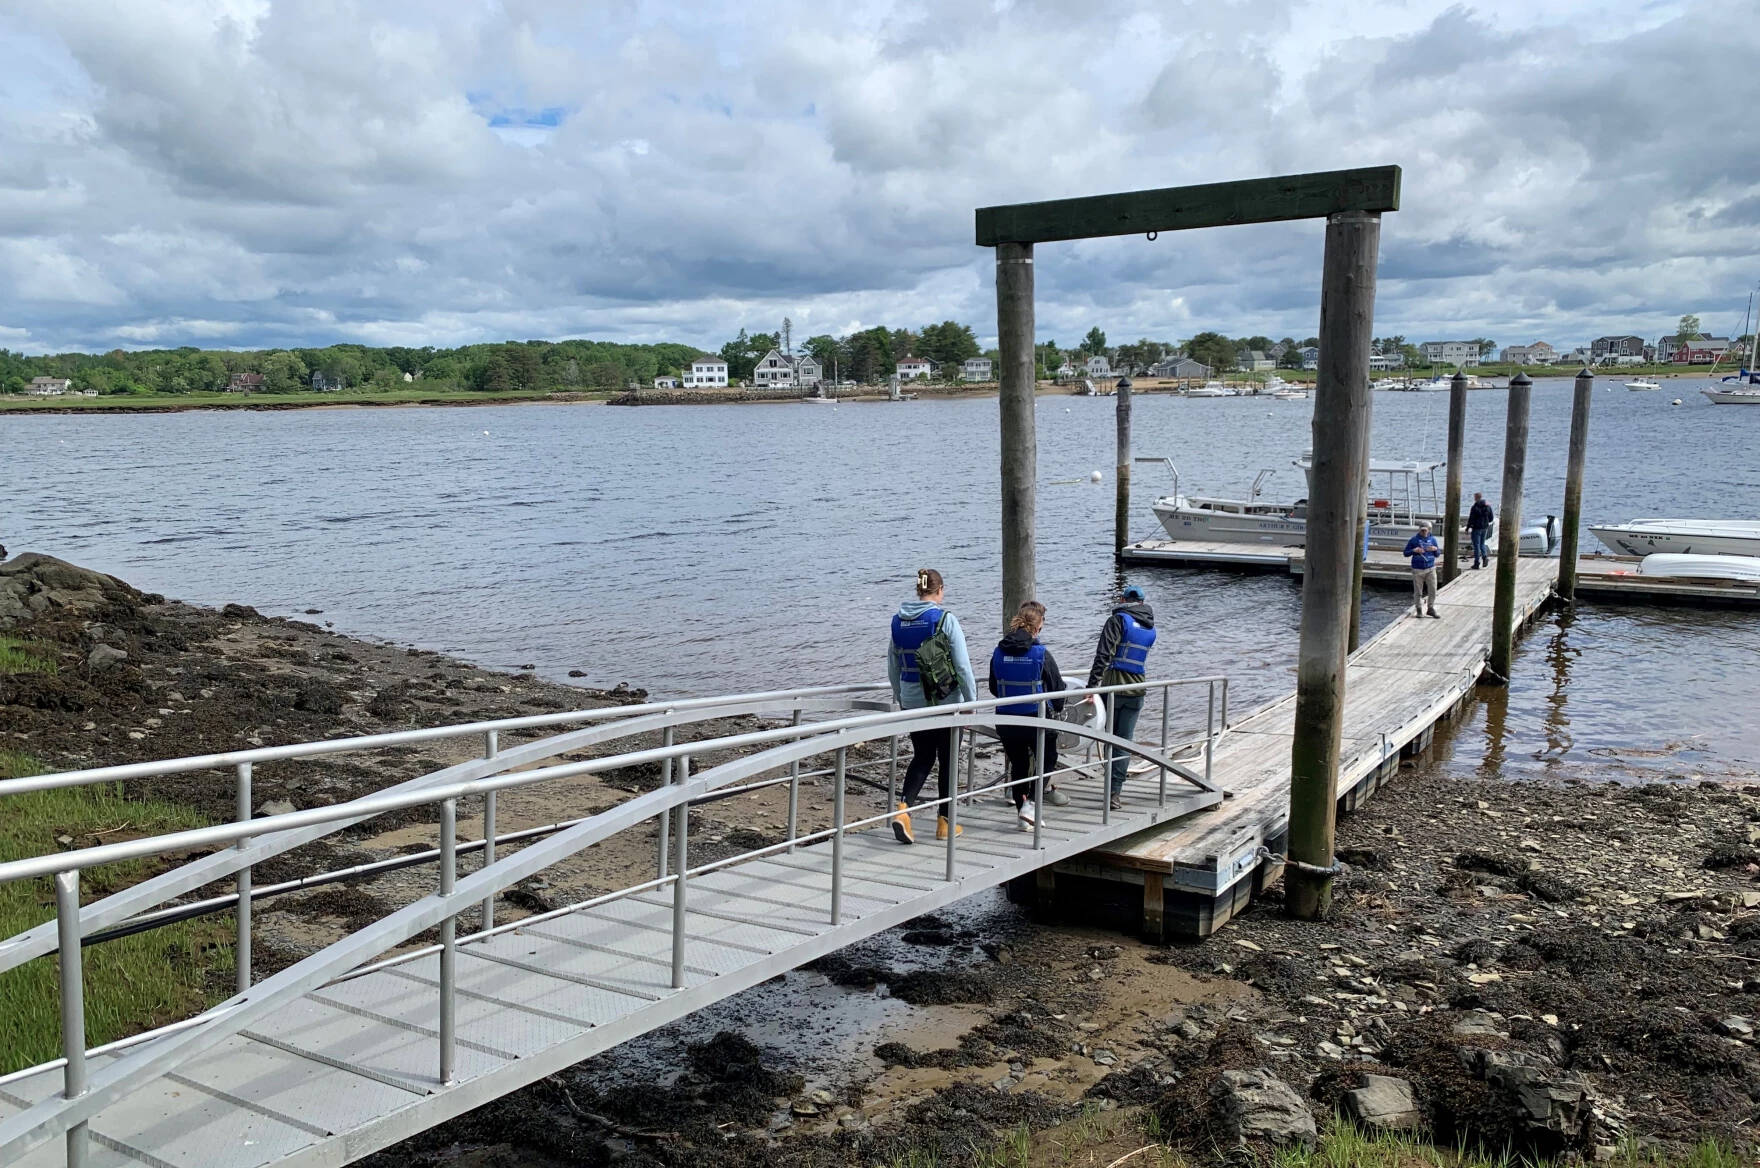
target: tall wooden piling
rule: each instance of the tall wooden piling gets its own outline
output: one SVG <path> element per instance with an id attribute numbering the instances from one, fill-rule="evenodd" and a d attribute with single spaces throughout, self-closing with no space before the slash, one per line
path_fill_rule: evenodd
<path id="1" fill-rule="evenodd" d="M 1004 621 L 1035 593 L 1036 440 L 1034 407 L 1036 390 L 1033 243 L 1004 242 L 995 246 L 998 317 L 1001 449 L 1002 609 Z"/>
<path id="2" fill-rule="evenodd" d="M 1560 560 L 1556 593 L 1568 603 L 1574 602 L 1574 590 L 1577 577 L 1582 483 L 1585 468 L 1590 409 L 1593 395 L 1593 373 L 1583 367 L 1575 379 L 1560 547 Z"/>
<path id="3" fill-rule="evenodd" d="M 1492 626 L 1492 637 L 1488 679 L 1494 684 L 1507 684 L 1513 655 L 1515 591 L 1520 542 L 1522 498 L 1532 379 L 1520 372 L 1510 381 L 1502 487 L 1498 528 L 1498 544 Z"/>
<path id="4" fill-rule="evenodd" d="M 1131 400 L 1132 384 L 1128 377 L 1121 377 L 1116 384 L 1116 440 L 1117 450 L 1115 476 L 1115 557 L 1121 556 L 1128 539 L 1131 484 Z"/>
<path id="5" fill-rule="evenodd" d="M 1312 428 L 1313 466 L 1306 531 L 1306 550 L 1291 768 L 1289 860 L 1284 876 L 1288 912 L 1311 920 L 1327 912 L 1331 892 L 1338 769 L 1353 578 L 1361 565 L 1357 523 L 1365 502 L 1371 405 L 1368 379 L 1380 222 L 1379 213 L 1352 211 L 1327 216 L 1319 339 L 1321 355 Z"/>
<path id="6" fill-rule="evenodd" d="M 1439 582 L 1445 586 L 1459 574 L 1463 461 L 1468 377 L 1458 369 L 1451 379 L 1447 437 L 1446 497 L 1443 530 L 1443 555 Z"/>

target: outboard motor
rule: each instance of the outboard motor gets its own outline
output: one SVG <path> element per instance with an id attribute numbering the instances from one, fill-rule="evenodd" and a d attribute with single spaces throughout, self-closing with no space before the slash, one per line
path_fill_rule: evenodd
<path id="1" fill-rule="evenodd" d="M 1519 534 L 1519 554 L 1525 556 L 1547 556 L 1557 552 L 1560 539 L 1558 517 L 1550 514 L 1545 517 L 1544 523 L 1523 527 Z"/>

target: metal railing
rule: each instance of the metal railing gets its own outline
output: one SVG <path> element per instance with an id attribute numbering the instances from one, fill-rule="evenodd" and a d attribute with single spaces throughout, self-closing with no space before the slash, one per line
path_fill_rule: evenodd
<path id="1" fill-rule="evenodd" d="M 437 1076 L 444 1086 L 455 1081 L 457 947 L 643 892 L 672 889 L 671 986 L 685 987 L 688 890 L 693 880 L 726 867 L 829 840 L 831 845 L 829 924 L 843 923 L 844 835 L 895 815 L 897 744 L 900 733 L 949 732 L 950 791 L 921 807 L 946 812 L 945 880 L 956 880 L 961 805 L 1021 781 L 1010 778 L 975 788 L 972 750 L 966 750 L 967 790 L 956 781 L 961 738 L 983 724 L 1033 729 L 1034 851 L 1042 849 L 1045 774 L 1037 754 L 1042 732 L 1074 734 L 1104 748 L 1106 775 L 1114 759 L 1145 758 L 1159 769 L 1158 805 L 1165 806 L 1170 776 L 1210 794 L 1219 696 L 1226 719 L 1226 677 L 1208 676 L 1035 694 L 1038 715 L 999 714 L 996 706 L 1023 704 L 1019 696 L 802 722 L 800 706 L 875 688 L 864 685 L 748 697 L 748 704 L 794 703 L 787 725 L 678 744 L 666 725 L 662 745 L 599 758 L 451 781 L 417 781 L 342 804 L 142 838 L 0 864 L 0 883 L 51 876 L 58 910 L 53 924 L 60 964 L 63 1057 L 1 1077 L 0 1085 L 60 1068 L 63 1092 L 0 1122 L 0 1161 L 64 1132 L 69 1165 L 84 1163 L 89 1118 L 149 1078 L 203 1052 L 307 992 L 427 956 L 439 955 Z M 440 807 L 437 890 L 254 985 L 242 976 L 234 997 L 196 1017 L 87 1051 L 81 956 L 87 914 L 78 907 L 81 872 L 100 865 L 210 847 L 236 857 L 250 840 L 279 840 L 432 803 Z M 593 816 L 571 822 L 522 850 L 491 856 L 485 831 L 485 864 L 469 876 L 459 877 L 456 825 L 458 800 L 649 763 L 661 764 L 666 784 Z M 480 930 L 460 937 L 456 918 L 471 905 L 488 906 L 499 892 L 622 831 L 653 821 L 672 838 L 670 856 L 662 845 L 655 879 L 500 926 L 487 911 Z M 787 839 L 691 868 L 688 853 L 690 806 L 728 790 L 749 791 L 782 783 L 790 784 Z M 1044 702 L 1159 690 L 1161 695 L 1160 751 L 1114 736 L 1109 729 L 1043 717 Z M 890 741 L 888 807 L 878 815 L 848 821 L 846 799 L 851 748 L 880 740 Z M 1198 686 L 1207 688 L 1202 775 L 1167 757 L 1172 690 Z M 798 793 L 803 759 L 833 754 L 833 825 L 805 835 L 798 832 Z M 757 750 L 693 776 L 691 757 L 752 748 Z M 437 925 L 439 942 L 375 961 L 371 960 Z M 242 943 L 248 945 L 250 885 L 244 881 L 236 895 Z M 87 1059 L 99 1053 L 121 1056 L 90 1076 Z M 1110 823 L 1110 778 L 1100 796 L 1102 825 Z M 673 718 L 686 703 L 647 707 Z M 730 699 L 703 699 L 696 710 L 723 708 Z M 167 764 L 139 764 L 148 773 L 171 773 Z M 509 764 L 491 740 L 488 761 Z M 93 776 L 133 767 L 74 773 Z M 544 748 L 570 735 L 527 746 Z M 246 767 L 258 759 L 230 760 Z"/>
<path id="2" fill-rule="evenodd" d="M 419 791 L 450 780 L 479 778 L 608 741 L 734 716 L 848 711 L 862 693 L 884 694 L 885 683 L 795 689 L 518 717 L 48 774 L 0 781 L 0 800 L 8 795 L 228 768 L 235 772 L 235 822 L 262 824 L 262 831 L 240 838 L 228 852 L 214 854 L 137 884 L 81 908 L 82 936 L 123 928 L 144 909 L 232 875 L 235 881 L 234 903 L 241 906 L 236 940 L 239 989 L 247 987 L 251 973 L 249 905 L 256 899 L 251 870 L 255 864 L 361 822 L 347 817 L 293 830 L 276 828 L 270 816 L 253 820 L 253 768 L 259 764 L 406 746 L 414 743 L 482 736 L 483 756 L 388 787 L 385 794 Z M 0 972 L 55 950 L 55 928 L 48 924 L 0 942 Z M 583 722 L 592 724 L 585 729 L 502 750 L 500 734 Z M 484 798 L 484 839 L 476 842 L 491 863 L 496 849 L 496 799 L 493 791 Z M 890 708 L 890 698 L 867 705 L 879 709 Z M 493 905 L 487 905 L 488 923 L 492 923 Z"/>

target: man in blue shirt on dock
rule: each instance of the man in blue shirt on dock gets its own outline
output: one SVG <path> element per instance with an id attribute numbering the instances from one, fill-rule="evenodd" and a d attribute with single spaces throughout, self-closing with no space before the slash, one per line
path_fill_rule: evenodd
<path id="1" fill-rule="evenodd" d="M 1435 604 L 1437 585 L 1435 564 L 1442 550 L 1432 534 L 1429 522 L 1420 522 L 1417 533 L 1405 545 L 1403 554 L 1410 557 L 1416 603 L 1415 616 L 1428 616 L 1440 619 Z"/>

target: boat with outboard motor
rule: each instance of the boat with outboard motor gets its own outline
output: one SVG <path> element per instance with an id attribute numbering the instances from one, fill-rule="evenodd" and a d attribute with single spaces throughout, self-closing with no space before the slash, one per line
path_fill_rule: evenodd
<path id="1" fill-rule="evenodd" d="M 1276 473 L 1274 467 L 1260 470 L 1245 498 L 1187 495 L 1180 490 L 1178 469 L 1169 458 L 1143 457 L 1135 461 L 1163 464 L 1173 477 L 1173 493 L 1157 498 L 1152 508 L 1169 539 L 1176 541 L 1305 546 L 1306 497 L 1286 504 L 1262 500 L 1265 484 Z M 1443 498 L 1436 473 L 1447 465 L 1443 462 L 1370 460 L 1367 543 L 1374 548 L 1402 550 L 1422 522 L 1441 527 Z M 1543 523 L 1522 527 L 1520 547 L 1522 555 L 1548 555 L 1556 550 L 1560 533 L 1556 517 L 1548 515 Z M 1311 479 L 1311 453 L 1292 462 Z"/>
<path id="2" fill-rule="evenodd" d="M 1220 382 L 1210 381 L 1201 386 L 1194 386 L 1187 389 L 1186 396 L 1193 398 L 1218 398 L 1236 395 Z"/>
<path id="3" fill-rule="evenodd" d="M 1590 531 L 1604 544 L 1618 554 L 1645 556 L 1655 553 L 1760 556 L 1760 520 L 1718 520 L 1653 518 L 1636 520 L 1625 524 L 1590 525 Z"/>
<path id="4" fill-rule="evenodd" d="M 1652 391 L 1657 391 L 1661 388 L 1658 382 L 1645 378 L 1639 378 L 1624 383 L 1624 387 L 1629 391 L 1637 392 Z"/>
<path id="5" fill-rule="evenodd" d="M 1646 556 L 1639 566 L 1639 575 L 1650 577 L 1701 580 L 1733 581 L 1743 583 L 1760 584 L 1760 557 L 1735 555 L 1714 555 L 1658 553 Z"/>

